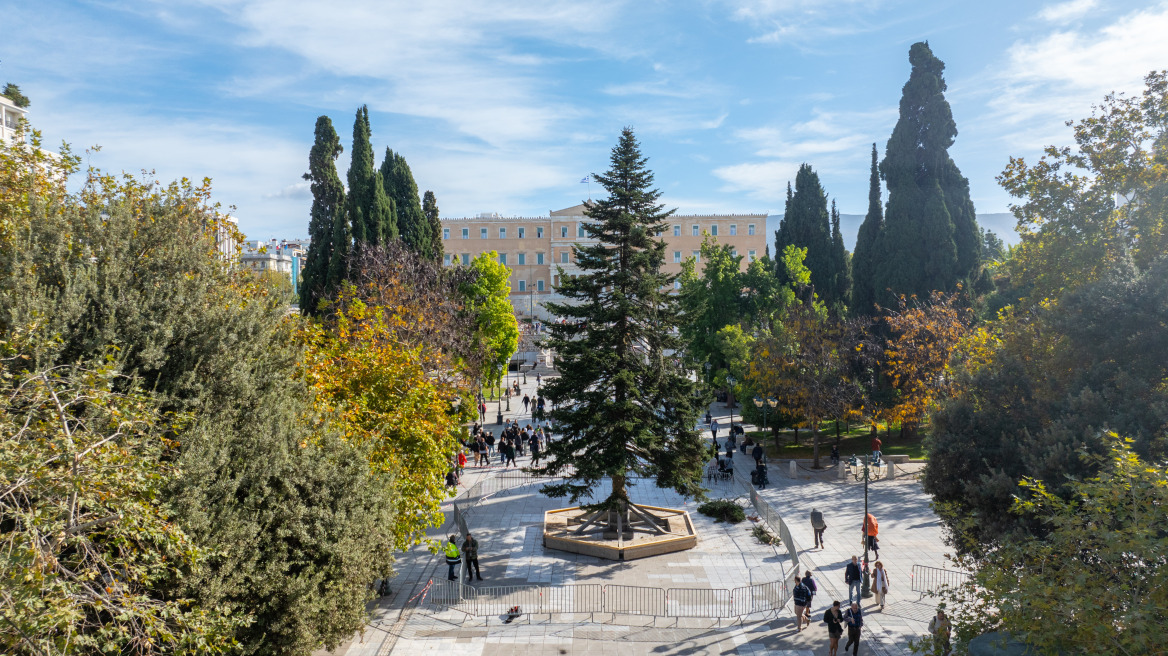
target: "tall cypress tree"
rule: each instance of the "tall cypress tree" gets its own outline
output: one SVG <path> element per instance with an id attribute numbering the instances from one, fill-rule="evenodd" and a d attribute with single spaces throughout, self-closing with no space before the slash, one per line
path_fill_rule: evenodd
<path id="1" fill-rule="evenodd" d="M 865 316 L 873 313 L 876 296 L 873 278 L 883 226 L 883 214 L 877 148 L 874 142 L 872 148 L 869 199 L 868 211 L 859 229 L 852 259 L 852 309 L 855 314 Z"/>
<path id="2" fill-rule="evenodd" d="M 846 298 L 837 297 L 834 281 L 835 275 L 833 264 L 831 231 L 826 194 L 821 185 L 818 176 L 809 164 L 801 164 L 796 177 L 793 195 L 789 192 L 788 203 L 776 237 L 776 253 L 781 253 L 789 245 L 808 249 L 804 264 L 811 270 L 811 282 L 817 295 L 829 305 L 837 301 L 846 302 Z"/>
<path id="3" fill-rule="evenodd" d="M 347 253 L 347 221 L 344 189 L 336 169 L 335 160 L 343 150 L 338 136 L 328 116 L 319 116 L 315 128 L 315 141 L 309 156 L 309 172 L 302 177 L 311 183 L 313 201 L 310 213 L 309 233 L 310 245 L 305 260 L 300 289 L 300 307 L 302 312 L 315 313 L 320 299 L 324 297 L 332 287 L 329 272 L 334 249 L 334 238 L 338 224 L 342 227 L 341 239 L 345 241 L 341 246 Z"/>
<path id="4" fill-rule="evenodd" d="M 397 226 L 392 203 L 385 193 L 382 178 L 376 167 L 371 142 L 371 131 L 367 107 L 363 105 L 357 112 L 353 132 L 352 159 L 348 173 L 348 205 L 354 243 L 379 244 L 397 237 Z"/>
<path id="5" fill-rule="evenodd" d="M 404 157 L 387 148 L 380 171 L 386 193 L 392 199 L 396 213 L 397 231 L 404 243 L 412 250 L 427 258 L 433 259 L 431 228 L 421 207 L 417 184 Z"/>
<path id="6" fill-rule="evenodd" d="M 840 226 L 840 216 L 834 198 L 831 207 L 831 219 L 832 241 L 831 256 L 833 280 L 833 299 L 837 306 L 844 305 L 849 301 L 852 282 L 849 257 L 843 239 Z"/>
<path id="7" fill-rule="evenodd" d="M 546 485 L 542 491 L 554 497 L 570 497 L 573 503 L 592 494 L 606 477 L 612 479 L 611 494 L 591 506 L 596 522 L 614 530 L 640 521 L 646 527 L 645 512 L 629 502 L 633 476 L 654 476 L 658 487 L 671 488 L 685 496 L 701 495 L 700 477 L 707 455 L 703 440 L 694 428 L 702 410 L 692 375 L 672 354 L 684 347 L 676 333 L 681 317 L 677 298 L 667 292 L 675 277 L 662 271 L 666 243 L 654 237 L 667 229 L 665 220 L 673 213 L 657 202 L 660 196 L 631 128 L 625 128 L 612 152 L 610 170 L 593 178 L 607 190 L 608 198 L 586 202 L 584 231 L 597 242 L 577 248 L 579 276 L 562 276 L 558 290 L 567 302 L 548 304 L 551 312 L 570 321 L 552 325 L 548 345 L 557 355 L 557 368 L 563 374 L 545 384 L 545 396 L 554 403 L 553 419 L 564 438 L 551 442 L 546 465 L 535 470 L 541 474 L 563 476 L 562 482 Z"/>
<path id="8" fill-rule="evenodd" d="M 899 119 L 889 140 L 880 171 L 889 188 L 889 200 L 873 275 L 876 302 L 890 306 L 897 294 L 917 295 L 923 298 L 932 290 L 950 291 L 976 271 L 980 256 L 977 227 L 967 182 L 947 153 L 957 133 L 950 106 L 943 95 L 947 87 L 943 77 L 944 63 L 932 53 L 926 42 L 911 45 L 909 57 L 912 68 L 909 80 L 903 87 Z"/>
<path id="9" fill-rule="evenodd" d="M 442 238 L 442 229 L 437 202 L 435 195 L 432 191 L 427 190 L 424 195 L 422 203 L 422 210 L 430 226 L 432 241 L 432 246 L 431 248 L 433 256 L 436 261 L 441 261 L 444 256 L 444 246 Z"/>

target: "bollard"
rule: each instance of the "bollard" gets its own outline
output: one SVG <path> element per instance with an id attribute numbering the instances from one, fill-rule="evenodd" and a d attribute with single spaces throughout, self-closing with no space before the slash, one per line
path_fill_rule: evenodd
<path id="1" fill-rule="evenodd" d="M 848 472 L 847 464 L 841 459 L 838 465 L 839 471 L 839 476 L 840 480 L 846 480 Z"/>
<path id="2" fill-rule="evenodd" d="M 893 462 L 889 461 L 887 464 L 888 471 L 887 472 L 887 479 L 895 479 L 895 467 Z"/>
<path id="3" fill-rule="evenodd" d="M 795 460 L 791 460 L 789 468 L 790 472 L 790 478 L 794 479 L 797 478 L 797 464 Z"/>

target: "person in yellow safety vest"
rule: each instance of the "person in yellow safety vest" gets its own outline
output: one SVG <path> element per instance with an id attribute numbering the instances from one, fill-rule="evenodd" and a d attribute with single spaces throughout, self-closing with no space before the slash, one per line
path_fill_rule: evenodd
<path id="1" fill-rule="evenodd" d="M 456 542 L 456 535 L 450 535 L 447 543 L 444 548 L 448 570 L 448 579 L 452 581 L 459 579 L 455 569 L 461 564 L 461 553 L 459 547 Z"/>

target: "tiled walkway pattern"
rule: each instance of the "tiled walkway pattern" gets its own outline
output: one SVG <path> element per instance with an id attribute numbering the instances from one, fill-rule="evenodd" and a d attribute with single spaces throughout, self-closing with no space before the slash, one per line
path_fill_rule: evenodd
<path id="1" fill-rule="evenodd" d="M 455 611 L 414 610 L 408 601 L 421 591 L 427 579 L 445 577 L 446 566 L 422 547 L 399 556 L 393 595 L 378 602 L 369 629 L 333 654 L 352 656 L 439 654 L 446 656 L 507 656 L 617 654 L 622 656 L 684 654 L 733 654 L 759 656 L 820 656 L 828 653 L 826 630 L 817 622 L 797 635 L 789 607 L 778 617 L 755 618 L 739 625 L 700 619 L 622 618 L 644 626 L 615 625 L 587 615 L 523 617 L 508 625 L 499 618 L 469 618 Z M 647 484 L 636 489 L 636 499 L 643 503 L 688 509 L 701 538 L 697 549 L 623 564 L 543 549 L 540 538 L 543 511 L 567 504 L 543 497 L 534 485 L 499 495 L 480 506 L 470 518 L 471 531 L 480 539 L 484 585 L 600 583 L 675 588 L 731 588 L 779 578 L 789 559 L 778 549 L 759 544 L 749 533 L 750 522 L 734 525 L 716 524 L 671 493 Z M 946 567 L 940 524 L 915 479 L 903 475 L 897 479 L 877 481 L 869 485 L 869 507 L 880 523 L 882 561 L 890 573 L 892 588 L 884 612 L 865 599 L 865 631 L 860 653 L 908 656 L 907 640 L 923 634 L 934 607 L 910 590 L 912 564 Z M 771 485 L 760 493 L 787 520 L 804 564 L 814 571 L 820 590 L 813 609 L 820 617 L 833 599 L 847 600 L 842 570 L 852 554 L 860 555 L 860 530 L 864 507 L 863 483 L 839 480 L 837 471 L 813 472 L 800 468 L 792 479 L 787 463 L 770 463 Z M 813 506 L 824 512 L 829 527 L 824 550 L 809 548 L 815 541 L 807 517 Z M 738 496 L 742 490 L 732 485 L 712 485 L 711 496 Z M 468 487 L 488 471 L 468 468 L 463 484 Z M 738 453 L 735 468 L 744 474 L 753 461 Z"/>

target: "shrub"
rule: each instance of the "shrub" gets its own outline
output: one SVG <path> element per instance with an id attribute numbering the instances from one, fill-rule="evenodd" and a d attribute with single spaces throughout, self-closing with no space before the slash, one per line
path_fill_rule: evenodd
<path id="1" fill-rule="evenodd" d="M 738 523 L 745 520 L 745 513 L 742 507 L 732 501 L 723 499 L 707 502 L 698 507 L 698 511 L 712 518 L 718 522 L 726 521 L 732 523 Z"/>
<path id="2" fill-rule="evenodd" d="M 756 524 L 752 529 L 752 534 L 761 544 L 777 545 L 781 542 L 780 538 L 772 533 L 763 524 Z"/>

